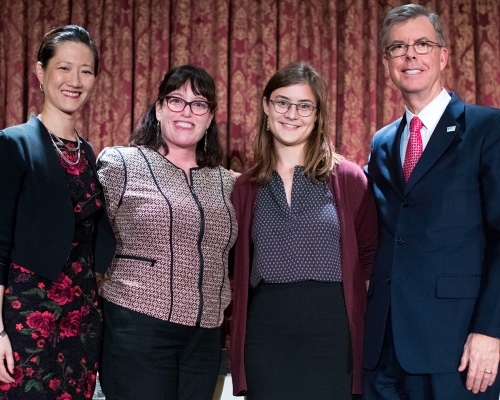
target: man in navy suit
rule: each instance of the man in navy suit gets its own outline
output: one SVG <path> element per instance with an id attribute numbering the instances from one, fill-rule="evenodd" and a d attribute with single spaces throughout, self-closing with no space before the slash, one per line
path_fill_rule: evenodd
<path id="1" fill-rule="evenodd" d="M 500 338 L 500 110 L 467 104 L 442 88 L 441 72 L 447 64 L 448 54 L 439 17 L 423 6 L 411 4 L 392 9 L 386 16 L 381 33 L 384 67 L 405 100 L 406 111 L 402 118 L 380 130 L 373 138 L 370 158 L 366 170 L 376 195 L 379 221 L 379 244 L 368 295 L 364 349 L 364 399 L 450 400 L 499 398 L 497 374 L 499 361 Z"/>

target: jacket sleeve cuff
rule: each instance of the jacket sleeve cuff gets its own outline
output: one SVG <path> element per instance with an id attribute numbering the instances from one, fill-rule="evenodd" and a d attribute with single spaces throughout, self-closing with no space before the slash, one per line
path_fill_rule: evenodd
<path id="1" fill-rule="evenodd" d="M 10 265 L 6 263 L 0 263 L 0 285 L 7 286 L 8 274 Z"/>

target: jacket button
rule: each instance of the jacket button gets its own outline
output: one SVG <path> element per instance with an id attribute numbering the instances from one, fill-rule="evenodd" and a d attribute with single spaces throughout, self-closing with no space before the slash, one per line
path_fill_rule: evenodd
<path id="1" fill-rule="evenodd" d="M 402 207 L 407 207 L 408 205 L 408 201 L 407 199 L 403 199 L 401 203 Z"/>
<path id="2" fill-rule="evenodd" d="M 400 245 L 404 244 L 404 239 L 400 237 L 398 237 L 396 241 L 397 244 Z"/>

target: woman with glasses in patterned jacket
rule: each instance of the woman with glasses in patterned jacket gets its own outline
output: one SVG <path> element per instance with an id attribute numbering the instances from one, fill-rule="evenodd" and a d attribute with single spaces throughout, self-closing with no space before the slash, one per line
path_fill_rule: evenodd
<path id="1" fill-rule="evenodd" d="M 215 85 L 209 74 L 203 69 L 185 65 L 171 69 L 160 84 L 157 100 L 143 116 L 131 137 L 129 147 L 114 147 L 103 150 L 98 161 L 99 177 L 103 185 L 111 220 L 117 239 L 117 254 L 105 277 L 100 292 L 104 298 L 105 333 L 101 377 L 101 385 L 107 400 L 142 399 L 212 399 L 219 370 L 223 313 L 230 300 L 230 289 L 227 270 L 228 254 L 237 237 L 237 226 L 230 196 L 236 178 L 230 172 L 219 166 L 223 154 L 215 121 L 216 101 Z"/>

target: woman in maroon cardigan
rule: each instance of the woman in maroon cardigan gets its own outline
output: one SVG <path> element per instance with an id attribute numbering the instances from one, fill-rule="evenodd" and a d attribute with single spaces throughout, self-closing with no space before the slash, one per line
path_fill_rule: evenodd
<path id="1" fill-rule="evenodd" d="M 234 395 L 246 394 L 248 399 L 351 399 L 361 392 L 363 321 L 366 299 L 366 282 L 369 278 L 376 247 L 376 211 L 371 190 L 361 169 L 335 153 L 329 137 L 326 84 L 309 63 L 291 63 L 278 71 L 269 81 L 264 91 L 259 127 L 254 148 L 255 167 L 236 181 L 232 196 L 239 227 L 239 236 L 235 246 L 233 312 L 231 326 L 231 363 Z"/>

